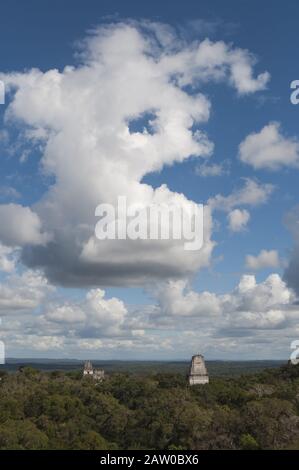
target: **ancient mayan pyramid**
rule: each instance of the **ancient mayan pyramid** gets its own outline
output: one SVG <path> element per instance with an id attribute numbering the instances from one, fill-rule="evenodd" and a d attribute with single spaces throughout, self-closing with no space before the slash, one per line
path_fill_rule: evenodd
<path id="1" fill-rule="evenodd" d="M 83 373 L 83 377 L 92 377 L 94 380 L 101 381 L 103 380 L 105 375 L 104 370 L 98 369 L 93 368 L 91 361 L 86 361 L 84 365 Z"/>
<path id="2" fill-rule="evenodd" d="M 205 384 L 209 383 L 209 378 L 207 370 L 205 364 L 204 357 L 201 355 L 194 355 L 191 361 L 190 370 L 188 378 L 189 385 Z"/>

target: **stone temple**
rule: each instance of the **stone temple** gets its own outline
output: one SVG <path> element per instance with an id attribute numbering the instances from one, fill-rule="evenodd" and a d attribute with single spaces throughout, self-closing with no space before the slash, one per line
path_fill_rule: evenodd
<path id="1" fill-rule="evenodd" d="M 83 377 L 90 377 L 94 379 L 95 380 L 102 381 L 104 378 L 104 374 L 105 376 L 104 370 L 100 369 L 97 369 L 93 368 L 91 361 L 86 361 L 84 365 L 83 373 Z"/>
<path id="2" fill-rule="evenodd" d="M 194 355 L 192 358 L 190 368 L 188 379 L 189 385 L 205 384 L 209 383 L 209 378 L 207 370 L 205 364 L 204 357 L 201 355 Z"/>

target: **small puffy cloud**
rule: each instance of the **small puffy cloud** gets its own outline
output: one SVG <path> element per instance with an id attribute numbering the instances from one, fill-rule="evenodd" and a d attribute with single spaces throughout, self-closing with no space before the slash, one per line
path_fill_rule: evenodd
<path id="1" fill-rule="evenodd" d="M 284 166 L 289 167 L 299 167 L 299 142 L 296 138 L 284 136 L 280 129 L 280 124 L 276 122 L 273 122 L 264 127 L 260 132 L 249 134 L 239 146 L 239 157 L 241 161 L 250 165 L 256 169 L 260 169 L 264 168 L 272 170 L 277 170 Z"/>
<path id="2" fill-rule="evenodd" d="M 261 250 L 261 252 L 256 256 L 251 255 L 247 255 L 246 258 L 245 264 L 248 269 L 255 271 L 262 269 L 269 268 L 275 268 L 279 266 L 280 264 L 279 256 L 277 251 L 275 250 Z"/>
<path id="3" fill-rule="evenodd" d="M 218 164 L 216 163 L 212 164 L 204 163 L 202 164 L 197 166 L 195 170 L 196 175 L 200 176 L 201 177 L 213 177 L 226 175 L 228 174 L 228 170 L 225 164 Z"/>
<path id="4" fill-rule="evenodd" d="M 239 232 L 245 230 L 246 227 L 250 219 L 250 215 L 248 211 L 244 209 L 243 210 L 239 209 L 235 209 L 229 213 L 227 217 L 228 219 L 229 229 L 233 232 Z"/>
<path id="5" fill-rule="evenodd" d="M 273 185 L 269 184 L 263 184 L 247 177 L 242 188 L 234 190 L 230 195 L 226 196 L 219 194 L 209 200 L 208 203 L 212 210 L 215 209 L 223 211 L 228 212 L 235 208 L 237 206 L 242 206 L 242 205 L 254 207 L 267 202 L 272 193 L 274 189 Z"/>
<path id="6" fill-rule="evenodd" d="M 250 213 L 245 209 L 236 208 L 236 206 L 245 206 L 254 207 L 267 202 L 271 195 L 274 189 L 274 186 L 270 184 L 263 184 L 249 178 L 245 178 L 243 187 L 233 190 L 230 194 L 225 196 L 221 194 L 218 194 L 208 200 L 208 206 L 211 210 L 212 214 L 216 210 L 226 212 L 228 213 L 227 217 L 229 225 L 229 229 L 234 232 L 238 232 L 244 230 L 250 219 Z"/>
<path id="7" fill-rule="evenodd" d="M 4 245 L 11 246 L 38 245 L 44 244 L 49 240 L 49 236 L 42 232 L 42 225 L 39 216 L 28 207 L 25 207 L 18 204 L 11 203 L 9 204 L 0 204 L 0 218 L 1 222 L 0 227 L 0 239 Z"/>
<path id="8" fill-rule="evenodd" d="M 265 89 L 270 78 L 270 74 L 267 72 L 260 73 L 255 81 L 252 76 L 252 71 L 251 67 L 256 63 L 256 59 L 248 53 L 244 54 L 244 50 L 238 49 L 233 53 L 232 67 L 231 80 L 233 84 L 237 87 L 239 94 L 248 94 Z"/>

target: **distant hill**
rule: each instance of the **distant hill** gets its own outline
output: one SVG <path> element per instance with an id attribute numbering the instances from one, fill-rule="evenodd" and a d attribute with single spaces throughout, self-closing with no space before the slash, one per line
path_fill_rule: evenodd
<path id="1" fill-rule="evenodd" d="M 189 362 L 185 361 L 130 361 L 104 360 L 93 360 L 94 367 L 103 368 L 107 373 L 118 372 L 146 375 L 158 373 L 170 373 L 187 374 L 189 366 Z M 286 361 L 278 360 L 261 360 L 257 361 L 206 361 L 208 371 L 210 376 L 236 376 L 246 374 L 255 373 L 268 368 L 276 368 L 282 365 Z M 5 365 L 0 365 L 0 370 L 5 370 L 9 372 L 14 372 L 24 365 L 32 367 L 42 371 L 52 371 L 56 370 L 67 371 L 74 371 L 83 368 L 84 361 L 75 359 L 58 359 L 26 358 L 22 359 L 18 358 L 8 358 Z"/>

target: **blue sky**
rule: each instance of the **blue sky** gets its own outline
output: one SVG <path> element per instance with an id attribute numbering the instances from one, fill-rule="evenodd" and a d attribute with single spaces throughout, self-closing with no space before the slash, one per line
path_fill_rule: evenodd
<path id="1" fill-rule="evenodd" d="M 0 214 L 2 221 L 0 232 L 0 301 L 4 342 L 9 355 L 59 357 L 63 356 L 120 358 L 185 358 L 198 350 L 211 358 L 288 358 L 291 343 L 299 333 L 296 301 L 299 290 L 298 229 L 295 221 L 299 194 L 298 183 L 298 107 L 290 103 L 290 82 L 298 78 L 298 61 L 296 57 L 298 5 L 296 1 L 267 3 L 238 1 L 137 2 L 133 1 L 41 2 L 2 1 L 0 37 L 0 76 L 7 88 L 6 105 L 0 107 Z M 207 253 L 200 259 L 171 260 L 167 252 L 153 254 L 154 262 L 144 253 L 130 259 L 129 247 L 113 249 L 110 258 L 81 262 L 81 250 L 91 249 L 88 240 L 92 236 L 94 205 L 84 198 L 96 183 L 96 174 L 88 176 L 88 168 L 98 168 L 99 200 L 111 191 L 106 179 L 116 172 L 112 185 L 125 184 L 121 168 L 123 159 L 114 165 L 113 160 L 119 149 L 107 144 L 99 129 L 109 125 L 118 129 L 118 120 L 137 122 L 130 135 L 142 134 L 147 119 L 142 106 L 143 94 L 171 93 L 171 76 L 167 75 L 157 84 L 145 80 L 140 92 L 138 77 L 147 77 L 146 69 L 136 61 L 136 75 L 126 77 L 126 65 L 135 60 L 138 43 L 153 37 L 159 52 L 151 51 L 158 63 L 165 53 L 177 62 L 176 74 L 194 74 L 190 81 L 175 88 L 193 101 L 199 93 L 211 104 L 208 119 L 193 118 L 196 109 L 189 112 L 193 120 L 191 130 L 204 132 L 214 148 L 208 157 L 182 147 L 180 157 L 171 154 L 171 140 L 162 140 L 167 156 L 156 166 L 151 161 L 150 147 L 144 149 L 144 169 L 133 196 L 138 199 L 145 190 L 157 193 L 163 184 L 171 194 L 182 193 L 186 200 L 204 204 L 211 208 L 212 225 L 209 229 Z M 221 42 L 226 48 L 218 65 L 204 63 L 195 70 L 179 56 L 207 44 L 210 49 Z M 73 122 L 71 108 L 74 104 L 74 117 L 79 111 L 65 88 L 60 90 L 61 103 L 56 108 L 56 88 L 58 81 L 66 76 L 66 65 L 73 65 L 74 74 L 69 86 L 82 109 L 78 123 Z M 98 46 L 101 55 L 94 58 L 97 66 L 115 53 L 114 66 L 120 75 L 123 69 L 126 91 L 122 97 L 120 77 L 115 78 L 109 64 L 97 75 L 88 61 Z M 101 97 L 101 87 L 112 101 L 119 95 L 124 106 L 121 116 L 104 116 L 105 96 Z M 100 144 L 88 165 L 82 142 L 95 136 Z M 162 112 L 170 116 L 177 108 L 166 98 Z M 82 97 L 85 93 L 95 93 L 95 110 Z M 103 27 L 114 42 L 102 44 Z M 172 35 L 171 44 L 160 42 L 159 35 Z M 129 188 L 133 191 L 135 173 L 130 167 Z M 244 62 L 251 72 L 250 84 L 244 74 Z M 241 67 L 242 71 L 234 80 L 232 67 Z M 141 114 L 132 117 L 135 99 Z M 78 183 L 80 173 L 86 180 L 86 187 Z M 83 134 L 73 150 L 77 131 Z M 205 67 L 209 67 L 209 79 L 203 79 Z M 223 198 L 220 205 L 213 202 L 218 194 Z M 84 83 L 78 77 L 85 66 Z M 157 106 L 154 98 L 145 110 Z M 120 47 L 126 59 L 117 57 Z M 166 73 L 161 60 L 159 74 Z M 129 86 L 135 82 L 137 96 Z M 164 89 L 164 80 L 168 80 L 169 90 Z M 38 92 L 31 90 L 33 79 Z M 124 43 L 117 43 L 118 37 L 124 37 Z M 136 51 L 129 45 L 136 40 Z M 19 220 L 18 233 L 13 233 Z M 215 77 L 221 68 L 221 77 Z"/>

